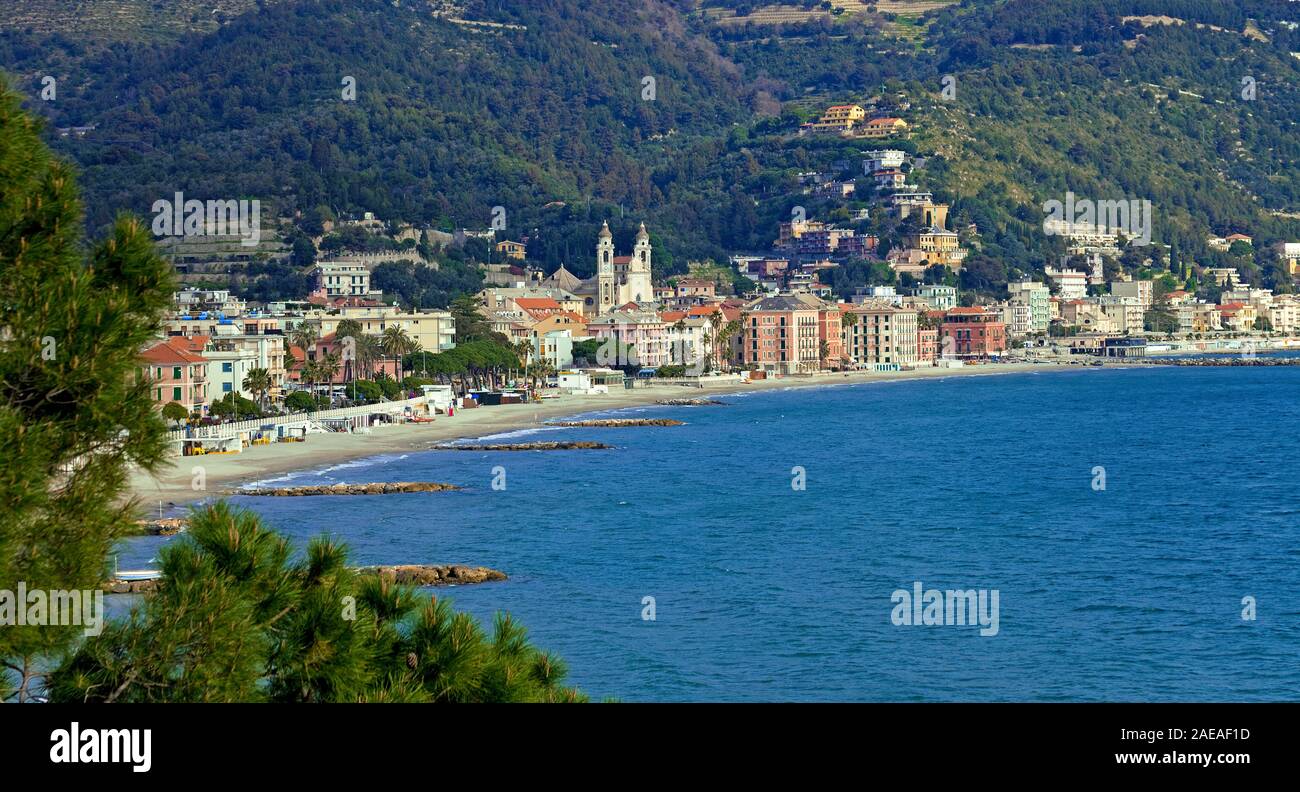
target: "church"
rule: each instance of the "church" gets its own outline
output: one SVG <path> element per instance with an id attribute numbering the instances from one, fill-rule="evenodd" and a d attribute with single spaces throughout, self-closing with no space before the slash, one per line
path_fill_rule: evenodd
<path id="1" fill-rule="evenodd" d="M 596 248 L 596 276 L 583 280 L 578 278 L 562 266 L 541 283 L 541 287 L 560 289 L 572 293 L 584 299 L 584 313 L 588 315 L 602 315 L 629 302 L 648 303 L 655 300 L 651 279 L 652 247 L 644 223 L 640 224 L 631 255 L 617 256 L 615 252 L 612 234 L 606 221 L 599 232 Z"/>

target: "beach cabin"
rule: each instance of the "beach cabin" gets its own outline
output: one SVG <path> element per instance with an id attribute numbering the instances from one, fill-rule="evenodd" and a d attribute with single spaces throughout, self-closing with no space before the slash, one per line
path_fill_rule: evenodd
<path id="1" fill-rule="evenodd" d="M 453 404 L 455 397 L 451 385 L 421 385 L 422 396 L 426 399 L 427 403 L 431 408 L 445 412 L 447 408 Z"/>

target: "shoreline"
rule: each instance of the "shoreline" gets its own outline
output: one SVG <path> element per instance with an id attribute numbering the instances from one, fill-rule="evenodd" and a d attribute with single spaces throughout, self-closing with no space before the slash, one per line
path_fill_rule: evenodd
<path id="1" fill-rule="evenodd" d="M 930 368 L 896 372 L 855 372 L 727 383 L 697 388 L 677 385 L 657 385 L 590 395 L 566 395 L 537 403 L 481 407 L 458 411 L 454 417 L 438 416 L 433 423 L 383 426 L 364 434 L 310 434 L 306 442 L 253 446 L 234 456 L 179 457 L 156 476 L 137 469 L 130 473 L 127 496 L 136 499 L 143 518 L 152 518 L 204 500 L 229 496 L 248 484 L 294 474 L 322 470 L 357 461 L 433 450 L 437 444 L 541 427 L 552 420 L 591 413 L 652 406 L 660 399 L 712 396 L 809 387 L 826 387 L 884 381 L 1012 374 L 1018 373 L 1096 370 L 1100 368 L 1137 368 L 1132 366 L 1105 364 L 1098 366 L 1063 363 L 999 363 L 950 368 Z M 196 490 L 193 484 L 200 467 L 204 486 Z M 708 406 L 681 409 L 715 409 Z"/>

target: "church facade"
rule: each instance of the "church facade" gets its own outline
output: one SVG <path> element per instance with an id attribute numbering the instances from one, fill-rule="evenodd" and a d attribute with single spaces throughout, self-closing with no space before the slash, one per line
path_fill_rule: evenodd
<path id="1" fill-rule="evenodd" d="M 652 282 L 652 246 L 644 222 L 640 226 L 630 255 L 616 255 L 612 234 L 606 221 L 599 232 L 596 248 L 596 276 L 581 281 L 562 267 L 545 280 L 542 285 L 565 290 L 583 298 L 584 313 L 590 316 L 603 315 L 630 302 L 645 304 L 655 300 Z"/>

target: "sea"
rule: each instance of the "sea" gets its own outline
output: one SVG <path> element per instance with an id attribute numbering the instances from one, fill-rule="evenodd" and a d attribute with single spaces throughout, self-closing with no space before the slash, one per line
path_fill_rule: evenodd
<path id="1" fill-rule="evenodd" d="M 565 659 L 571 683 L 596 699 L 641 701 L 1300 701 L 1300 367 L 1133 367 L 897 380 L 725 395 L 720 406 L 634 408 L 582 417 L 675 417 L 685 426 L 624 428 L 532 428 L 492 436 L 491 441 L 594 440 L 615 446 L 609 450 L 514 452 L 426 451 L 382 456 L 279 477 L 262 485 L 425 480 L 457 483 L 462 491 L 375 496 L 234 499 L 301 545 L 322 533 L 343 539 L 359 564 L 460 563 L 504 570 L 506 582 L 425 590 L 490 624 L 495 611 L 508 611 L 526 625 L 533 642 Z M 149 565 L 163 545 L 184 537 L 128 539 L 119 553 L 123 568 Z"/>

